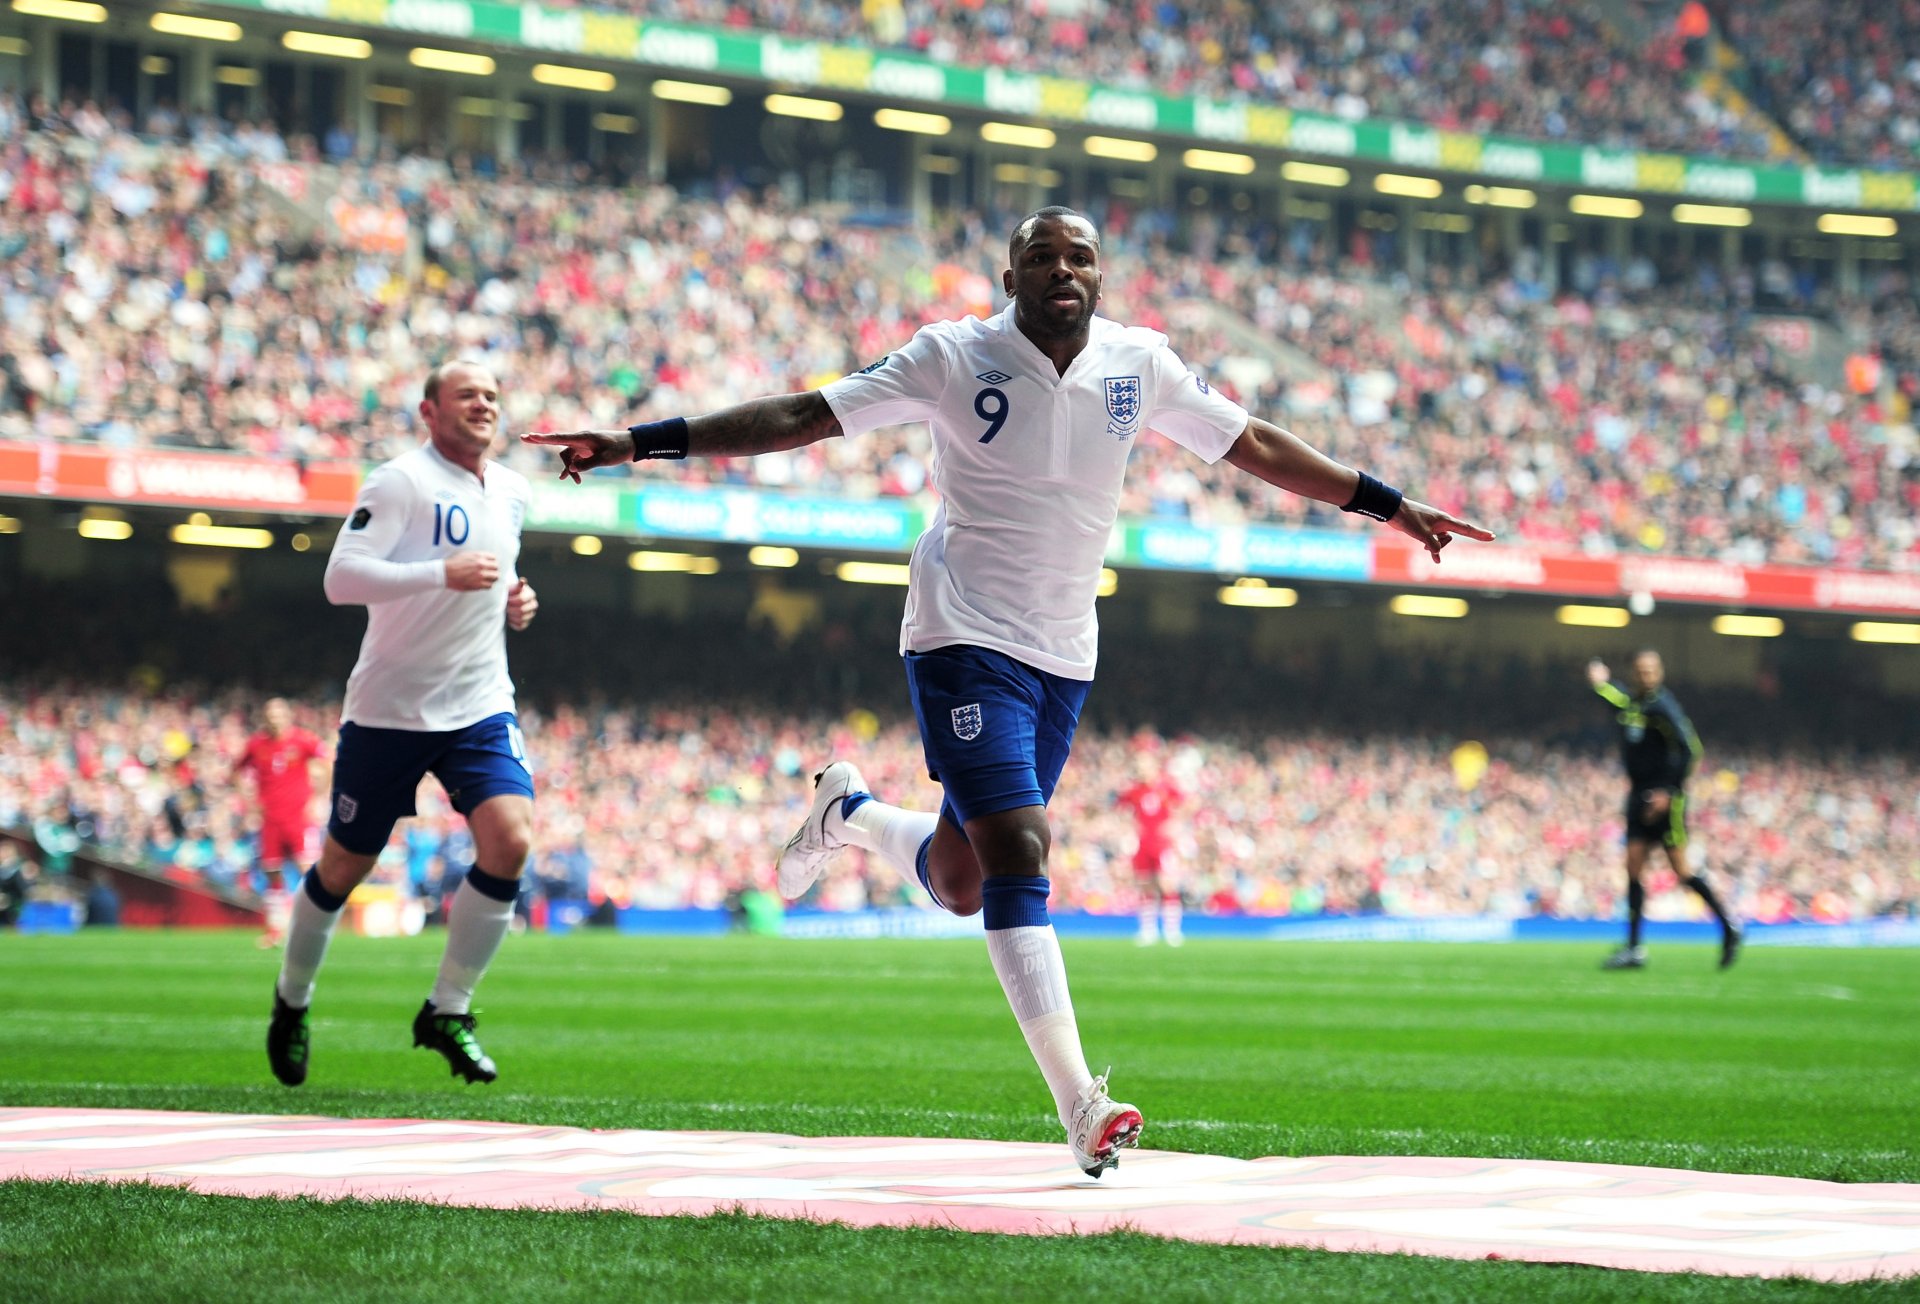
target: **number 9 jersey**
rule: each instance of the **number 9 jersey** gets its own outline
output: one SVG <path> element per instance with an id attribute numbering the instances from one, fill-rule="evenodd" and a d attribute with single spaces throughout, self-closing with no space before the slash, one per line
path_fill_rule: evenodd
<path id="1" fill-rule="evenodd" d="M 930 422 L 933 450 L 930 478 L 940 503 L 914 549 L 901 642 L 902 653 L 962 644 L 997 650 L 1035 668 L 1067 678 L 1091 680 L 1097 657 L 1096 588 L 1114 524 L 1128 456 L 1146 430 L 1156 431 L 1211 463 L 1225 455 L 1249 423 L 1245 409 L 1210 390 L 1171 349 L 1164 334 L 1094 317 L 1088 343 L 1063 374 L 1018 328 L 1011 306 L 991 319 L 966 318 L 926 325 L 908 344 L 865 369 L 821 389 L 847 436 L 917 420 Z"/>
<path id="2" fill-rule="evenodd" d="M 342 720 L 366 727 L 430 731 L 457 730 L 515 707 L 505 643 L 507 595 L 514 583 L 530 487 L 524 475 L 490 460 L 483 464 L 484 481 L 425 444 L 373 469 L 362 486 L 351 514 L 337 536 L 326 570 L 326 592 L 331 603 L 367 605 L 368 627 L 346 690 Z M 486 590 L 456 591 L 446 587 L 446 559 L 462 552 L 487 552 L 498 558 L 498 579 Z"/>

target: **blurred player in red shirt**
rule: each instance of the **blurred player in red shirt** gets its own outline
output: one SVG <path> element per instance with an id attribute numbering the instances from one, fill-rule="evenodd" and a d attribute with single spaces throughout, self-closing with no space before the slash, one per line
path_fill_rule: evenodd
<path id="1" fill-rule="evenodd" d="M 313 763 L 324 758 L 323 744 L 314 734 L 293 724 L 293 711 L 284 697 L 267 700 L 262 711 L 263 727 L 248 739 L 233 776 L 236 785 L 244 775 L 252 775 L 261 814 L 256 860 L 267 881 L 267 932 L 262 945 L 279 944 L 286 924 L 288 870 L 299 870 L 306 853 L 311 823 L 309 815 L 314 790 Z"/>
<path id="2" fill-rule="evenodd" d="M 1168 826 L 1184 795 L 1174 782 L 1158 771 L 1151 756 L 1143 754 L 1136 759 L 1135 782 L 1118 794 L 1116 804 L 1131 813 L 1136 823 L 1137 842 L 1132 862 L 1139 895 L 1139 945 L 1153 945 L 1163 933 L 1169 946 L 1182 945 L 1182 902 L 1176 885 L 1170 881 L 1167 863 L 1172 844 Z"/>

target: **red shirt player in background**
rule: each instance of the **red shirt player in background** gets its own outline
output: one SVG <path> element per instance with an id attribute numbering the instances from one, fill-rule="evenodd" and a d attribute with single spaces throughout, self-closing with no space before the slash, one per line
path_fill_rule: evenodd
<path id="1" fill-rule="evenodd" d="M 1170 879 L 1167 861 L 1172 846 L 1168 825 L 1184 796 L 1172 779 L 1157 771 L 1153 758 L 1143 752 L 1135 760 L 1135 781 L 1117 795 L 1116 803 L 1135 817 L 1137 840 L 1132 862 L 1138 894 L 1139 946 L 1153 945 L 1163 932 L 1169 946 L 1182 945 L 1182 902 L 1177 886 Z"/>
<path id="2" fill-rule="evenodd" d="M 263 728 L 248 739 L 232 776 L 237 785 L 244 775 L 252 775 L 261 812 L 256 861 L 267 882 L 267 932 L 261 945 L 278 945 L 285 930 L 289 865 L 297 871 L 303 862 L 312 825 L 309 815 L 314 789 L 313 763 L 324 758 L 323 744 L 314 734 L 293 724 L 293 711 L 284 697 L 267 700 L 262 711 Z"/>

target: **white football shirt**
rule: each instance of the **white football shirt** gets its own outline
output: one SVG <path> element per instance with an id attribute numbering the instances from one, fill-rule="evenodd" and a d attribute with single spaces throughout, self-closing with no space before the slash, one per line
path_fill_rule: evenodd
<path id="1" fill-rule="evenodd" d="M 1144 431 L 1155 430 L 1211 463 L 1225 455 L 1249 422 L 1246 410 L 1210 390 L 1171 349 L 1164 334 L 1095 317 L 1088 344 L 1063 374 L 1017 327 L 1011 306 L 991 319 L 968 318 L 931 324 L 881 361 L 821 390 L 848 436 L 921 419 L 930 422 L 933 450 L 931 481 L 941 502 L 912 553 L 901 652 L 966 643 L 997 650 L 1046 672 L 1090 681 L 1097 658 L 1096 588 L 1113 527 L 1129 453 Z"/>
<path id="2" fill-rule="evenodd" d="M 325 589 L 331 603 L 368 605 L 368 628 L 346 690 L 342 719 L 362 726 L 425 731 L 457 730 L 514 707 L 514 689 L 507 669 L 505 608 L 513 584 L 531 486 L 523 475 L 492 460 L 483 465 L 484 482 L 426 443 L 372 470 L 361 487 L 353 511 L 337 537 L 326 568 Z M 488 590 L 456 592 L 445 587 L 445 560 L 465 551 L 489 551 L 499 559 L 499 578 Z"/>

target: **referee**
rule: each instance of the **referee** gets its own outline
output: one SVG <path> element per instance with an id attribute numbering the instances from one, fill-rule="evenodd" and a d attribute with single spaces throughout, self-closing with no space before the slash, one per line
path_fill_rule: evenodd
<path id="1" fill-rule="evenodd" d="M 1722 927 L 1721 969 L 1735 963 L 1743 937 L 1704 876 L 1689 872 L 1683 786 L 1702 752 L 1699 738 L 1674 695 L 1664 687 L 1664 666 L 1659 652 L 1643 649 L 1632 658 L 1632 692 L 1612 681 L 1606 664 L 1597 658 L 1588 663 L 1588 677 L 1596 693 L 1616 710 L 1623 757 L 1631 788 L 1625 808 L 1626 865 L 1628 878 L 1629 931 L 1626 945 L 1607 957 L 1602 967 L 1609 969 L 1644 968 L 1647 959 L 1641 941 L 1645 894 L 1643 876 L 1650 846 L 1661 845 L 1677 878 L 1701 897 Z"/>

